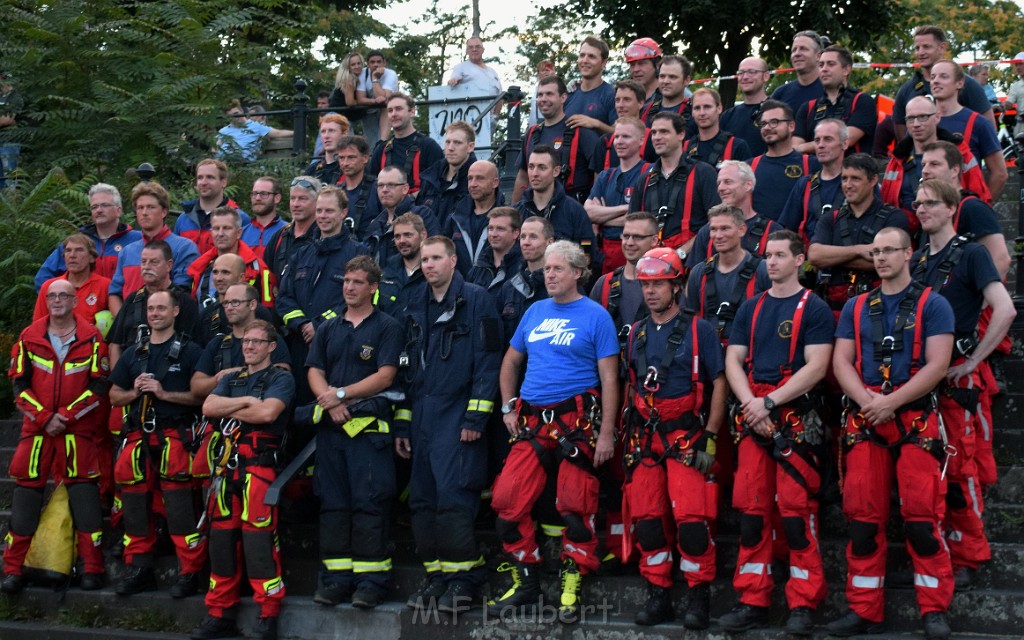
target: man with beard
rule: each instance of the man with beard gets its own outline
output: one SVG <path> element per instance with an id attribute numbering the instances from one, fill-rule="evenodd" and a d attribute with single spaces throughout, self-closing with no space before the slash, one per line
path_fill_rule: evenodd
<path id="1" fill-rule="evenodd" d="M 396 218 L 393 225 L 394 243 L 398 254 L 392 256 L 384 267 L 378 288 L 376 304 L 381 310 L 400 321 L 403 326 L 410 304 L 417 304 L 421 301 L 426 284 L 420 265 L 422 244 L 428 235 L 421 217 L 413 213 L 407 213 Z"/>
<path id="2" fill-rule="evenodd" d="M 241 241 L 251 248 L 256 256 L 262 260 L 265 248 L 275 233 L 286 226 L 286 222 L 279 215 L 277 208 L 281 201 L 280 183 L 274 176 L 261 176 L 253 184 L 250 196 L 253 214 L 249 225 L 243 229 Z"/>
<path id="3" fill-rule="evenodd" d="M 212 248 L 212 241 L 209 230 L 211 213 L 216 209 L 222 207 L 231 207 L 238 210 L 242 218 L 242 227 L 247 226 L 250 222 L 249 216 L 232 200 L 225 195 L 229 168 L 222 161 L 214 159 L 203 159 L 196 167 L 196 187 L 199 198 L 182 203 L 182 213 L 175 222 L 174 233 L 194 242 L 201 254 Z"/>
<path id="4" fill-rule="evenodd" d="M 819 168 L 817 160 L 795 150 L 793 145 L 794 121 L 793 113 L 787 104 L 769 99 L 761 105 L 760 117 L 757 123 L 767 148 L 765 153 L 754 158 L 750 163 L 758 181 L 753 196 L 754 208 L 762 215 L 777 221 L 789 196 L 800 177 L 811 173 Z"/>

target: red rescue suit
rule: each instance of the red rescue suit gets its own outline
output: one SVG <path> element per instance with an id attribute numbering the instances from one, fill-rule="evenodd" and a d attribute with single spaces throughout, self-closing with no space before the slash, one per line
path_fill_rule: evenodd
<path id="1" fill-rule="evenodd" d="M 100 574 L 105 572 L 102 551 L 102 520 L 96 484 L 100 475 L 99 457 L 96 436 L 109 407 L 107 399 L 109 364 L 106 345 L 95 326 L 79 321 L 76 326 L 74 339 L 62 361 L 58 358 L 48 335 L 49 316 L 34 322 L 21 333 L 19 340 L 13 347 L 9 376 L 12 380 L 15 404 L 24 414 L 19 442 L 9 469 L 10 476 L 16 480 L 10 531 L 6 536 L 5 571 L 8 575 L 19 574 L 39 520 L 44 486 L 50 478 L 67 484 L 79 555 L 85 560 L 85 573 Z M 64 417 L 66 429 L 61 435 L 51 436 L 44 429 L 56 413 Z"/>

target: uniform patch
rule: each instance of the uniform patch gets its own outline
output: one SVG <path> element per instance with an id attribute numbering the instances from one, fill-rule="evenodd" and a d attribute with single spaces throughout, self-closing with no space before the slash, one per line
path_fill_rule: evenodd
<path id="1" fill-rule="evenodd" d="M 555 150 L 559 150 L 562 146 L 563 142 L 562 140 L 557 140 L 553 142 L 552 146 Z"/>
<path id="2" fill-rule="evenodd" d="M 86 305 L 90 306 L 94 306 L 97 302 L 97 298 L 96 294 L 90 294 L 85 300 Z"/>
<path id="3" fill-rule="evenodd" d="M 360 354 L 360 358 L 365 361 L 370 360 L 373 355 L 373 346 L 363 345 Z"/>
<path id="4" fill-rule="evenodd" d="M 99 365 L 100 369 L 104 372 L 110 372 L 110 362 L 108 356 L 103 356 L 100 360 Z"/>
<path id="5" fill-rule="evenodd" d="M 781 323 L 780 323 L 777 329 L 777 333 L 780 338 L 787 339 L 791 338 L 792 334 L 792 327 L 793 323 L 792 320 L 785 320 Z"/>
<path id="6" fill-rule="evenodd" d="M 801 177 L 803 174 L 802 167 L 799 165 L 788 165 L 785 169 L 785 174 L 787 178 L 794 179 Z"/>
<path id="7" fill-rule="evenodd" d="M 630 203 L 632 195 L 634 190 L 633 187 L 627 187 L 624 191 L 624 203 L 628 205 Z"/>
<path id="8" fill-rule="evenodd" d="M 120 252 L 122 249 L 122 245 L 118 244 L 115 244 L 113 248 L 115 252 Z"/>

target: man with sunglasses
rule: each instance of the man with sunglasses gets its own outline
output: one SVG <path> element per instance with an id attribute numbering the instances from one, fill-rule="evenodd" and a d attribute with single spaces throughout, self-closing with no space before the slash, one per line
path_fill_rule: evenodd
<path id="1" fill-rule="evenodd" d="M 267 322 L 257 321 L 245 329 L 240 341 L 244 357 L 244 366 L 224 376 L 203 403 L 203 414 L 210 419 L 220 419 L 227 453 L 235 463 L 224 469 L 220 489 L 205 506 L 209 518 L 210 588 L 205 597 L 208 614 L 204 622 L 190 633 L 193 640 L 233 637 L 237 634 L 236 619 L 243 574 L 247 576 L 259 611 L 257 620 L 247 637 L 263 640 L 276 640 L 278 621 L 285 594 L 278 536 L 278 508 L 264 504 L 266 491 L 276 478 L 277 453 L 289 421 L 289 410 L 295 391 L 293 377 L 272 365 L 271 354 L 282 349 L 276 330 Z"/>
<path id="2" fill-rule="evenodd" d="M 910 269 L 912 250 L 909 236 L 903 228 L 885 227 L 875 235 L 866 252 L 882 284 L 869 292 L 851 297 L 843 307 L 836 334 L 832 368 L 847 400 L 844 418 L 844 464 L 843 508 L 851 537 L 846 549 L 847 569 L 846 596 L 851 610 L 827 626 L 828 634 L 843 637 L 884 630 L 887 529 L 894 481 L 899 490 L 899 506 L 915 576 L 914 583 L 926 639 L 941 640 L 951 637 L 947 613 L 953 595 L 954 583 L 949 549 L 943 542 L 942 530 L 946 495 L 945 468 L 947 439 L 931 395 L 946 375 L 954 345 L 955 319 L 949 302 L 931 288 L 912 281 Z"/>
<path id="3" fill-rule="evenodd" d="M 312 242 L 319 237 L 319 229 L 315 222 L 315 215 L 317 195 L 322 186 L 320 181 L 310 176 L 298 176 L 291 181 L 289 195 L 289 208 L 292 220 L 273 235 L 268 242 L 263 255 L 264 262 L 280 283 L 285 269 L 295 253 L 302 247 Z"/>

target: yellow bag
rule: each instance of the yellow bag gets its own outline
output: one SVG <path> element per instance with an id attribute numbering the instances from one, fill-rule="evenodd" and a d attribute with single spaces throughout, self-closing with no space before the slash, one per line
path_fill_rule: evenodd
<path id="1" fill-rule="evenodd" d="M 24 563 L 24 572 L 31 581 L 63 581 L 70 575 L 76 554 L 75 537 L 66 486 L 62 482 L 56 488 L 42 512 L 39 525 L 34 535 Z"/>

